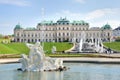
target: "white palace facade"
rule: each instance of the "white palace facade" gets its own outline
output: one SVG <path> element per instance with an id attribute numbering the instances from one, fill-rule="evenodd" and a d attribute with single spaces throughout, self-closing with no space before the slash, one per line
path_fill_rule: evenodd
<path id="1" fill-rule="evenodd" d="M 81 35 L 84 31 L 86 39 L 88 39 L 88 40 L 92 38 L 94 40 L 99 38 L 103 41 L 112 41 L 112 30 L 109 24 L 107 24 L 100 28 L 98 27 L 94 27 L 90 28 L 88 23 L 82 20 L 80 21 L 75 21 L 71 22 L 65 18 L 61 18 L 55 22 L 51 21 L 42 21 L 40 24 L 39 22 L 36 28 L 28 28 L 26 29 L 22 28 L 20 24 L 16 25 L 14 29 L 14 41 L 17 42 L 35 42 L 39 41 L 42 42 L 40 41 L 49 42 L 72 42 L 73 40 L 77 42 L 79 42 L 82 36 L 83 35 Z"/>

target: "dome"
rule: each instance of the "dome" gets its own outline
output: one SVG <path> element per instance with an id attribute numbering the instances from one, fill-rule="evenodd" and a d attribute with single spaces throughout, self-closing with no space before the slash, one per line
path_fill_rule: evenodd
<path id="1" fill-rule="evenodd" d="M 19 25 L 21 24 L 17 24 L 14 29 L 21 29 L 23 28 Z"/>
<path id="2" fill-rule="evenodd" d="M 111 26 L 108 24 L 107 24 L 103 26 L 102 29 L 111 29 Z"/>

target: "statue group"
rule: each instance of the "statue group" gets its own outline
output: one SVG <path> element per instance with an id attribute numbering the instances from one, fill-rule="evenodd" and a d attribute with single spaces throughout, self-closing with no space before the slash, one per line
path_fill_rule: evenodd
<path id="1" fill-rule="evenodd" d="M 30 50 L 29 55 L 28 56 L 24 54 L 22 54 L 22 58 L 19 60 L 22 64 L 21 70 L 24 71 L 55 71 L 60 70 L 60 71 L 65 69 L 67 67 L 63 66 L 63 62 L 62 59 L 56 58 L 58 59 L 55 59 L 48 57 L 45 56 L 43 48 L 40 43 L 41 42 L 36 42 L 38 43 L 32 44 L 26 43 L 26 44 Z"/>

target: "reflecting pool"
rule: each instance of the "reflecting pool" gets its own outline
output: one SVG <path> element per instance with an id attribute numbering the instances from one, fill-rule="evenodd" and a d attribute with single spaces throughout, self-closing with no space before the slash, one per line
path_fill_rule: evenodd
<path id="1" fill-rule="evenodd" d="M 17 71 L 16 69 L 21 67 L 21 64 L 0 64 L 0 80 L 120 80 L 120 65 L 114 64 L 115 65 L 109 64 L 96 64 L 80 63 L 64 63 L 64 65 L 70 67 L 70 69 L 66 71 L 60 72 L 25 72 Z"/>

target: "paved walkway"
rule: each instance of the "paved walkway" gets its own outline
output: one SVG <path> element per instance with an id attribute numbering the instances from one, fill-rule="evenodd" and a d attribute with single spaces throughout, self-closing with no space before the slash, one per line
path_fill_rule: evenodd
<path id="1" fill-rule="evenodd" d="M 99 55 L 111 57 L 116 58 L 120 58 L 120 53 L 115 53 L 113 54 L 99 54 Z"/>
<path id="2" fill-rule="evenodd" d="M 83 57 L 79 58 L 62 58 L 64 62 L 75 62 L 88 63 L 107 63 L 116 64 L 120 64 L 120 58 L 92 58 Z"/>
<path id="3" fill-rule="evenodd" d="M 10 58 L 6 59 L 0 59 L 0 64 L 7 63 L 18 63 L 19 58 Z"/>
<path id="4" fill-rule="evenodd" d="M 65 62 L 75 62 L 88 63 L 107 63 L 116 64 L 120 64 L 120 58 L 97 58 L 83 57 L 77 57 L 73 58 L 59 58 L 61 59 Z M 7 63 L 18 63 L 19 61 L 18 62 L 19 58 L 13 58 L 11 59 L 0 59 L 0 64 Z"/>

